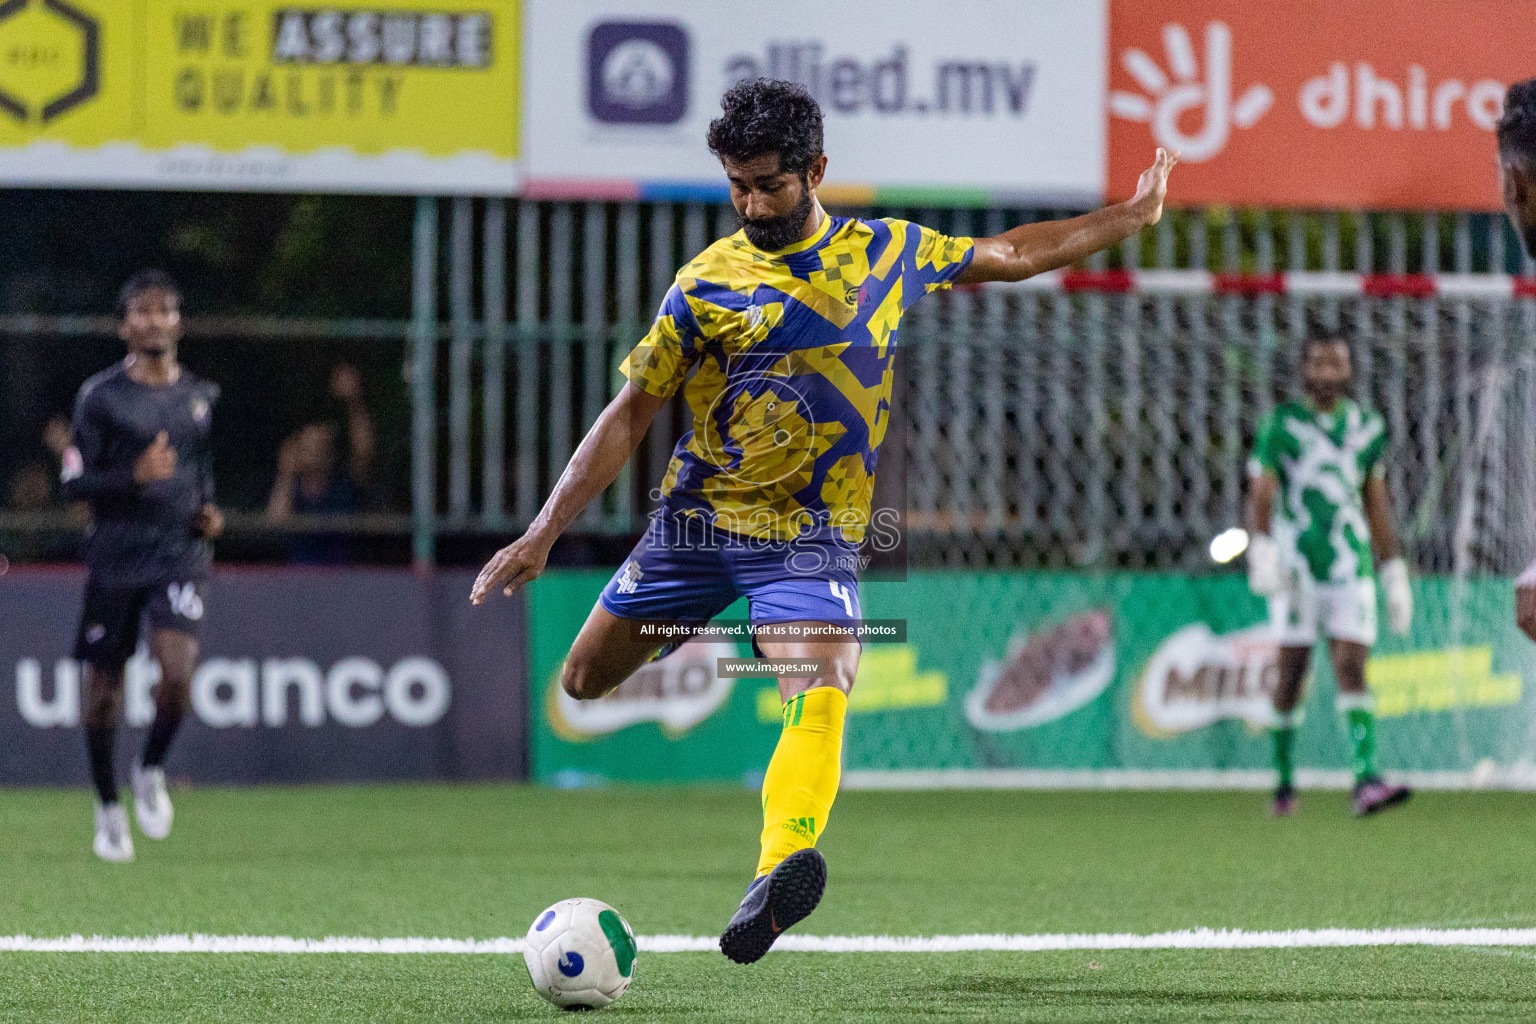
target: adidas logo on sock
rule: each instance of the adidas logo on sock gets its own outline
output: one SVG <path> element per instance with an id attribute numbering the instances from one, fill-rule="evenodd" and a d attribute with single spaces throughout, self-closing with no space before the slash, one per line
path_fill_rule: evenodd
<path id="1" fill-rule="evenodd" d="M 814 817 L 802 817 L 789 820 L 781 824 L 783 828 L 790 830 L 814 843 L 816 836 L 816 825 Z"/>

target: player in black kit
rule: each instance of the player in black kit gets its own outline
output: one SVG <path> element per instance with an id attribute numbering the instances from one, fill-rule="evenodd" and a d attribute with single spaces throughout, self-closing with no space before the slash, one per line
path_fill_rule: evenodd
<path id="1" fill-rule="evenodd" d="M 128 281 L 120 294 L 121 334 L 129 351 L 124 361 L 90 378 L 77 393 L 71 444 L 65 455 L 62 480 L 65 499 L 89 502 L 94 524 L 85 550 L 88 575 L 74 656 L 87 664 L 83 719 L 96 798 L 94 850 L 103 859 L 126 862 L 134 857 L 126 815 L 119 801 L 112 756 L 122 710 L 125 663 L 135 650 L 143 617 L 149 619 L 149 650 L 162 672 L 155 696 L 156 713 L 141 757 L 131 771 L 136 817 L 145 836 L 159 840 L 169 834 L 173 817 L 162 765 L 170 743 L 190 704 L 190 685 L 198 654 L 198 632 L 212 555 L 210 541 L 223 530 L 223 517 L 214 504 L 210 438 L 212 408 L 220 390 L 179 366 L 176 347 L 181 336 L 180 295 L 175 283 L 161 271 L 142 271 Z"/>

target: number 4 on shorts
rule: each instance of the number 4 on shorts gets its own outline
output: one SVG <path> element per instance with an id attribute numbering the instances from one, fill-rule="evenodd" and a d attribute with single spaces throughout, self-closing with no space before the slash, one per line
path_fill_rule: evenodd
<path id="1" fill-rule="evenodd" d="M 847 586 L 834 581 L 829 581 L 829 585 L 832 595 L 842 601 L 848 617 L 850 619 L 854 618 L 854 613 L 851 594 Z"/>

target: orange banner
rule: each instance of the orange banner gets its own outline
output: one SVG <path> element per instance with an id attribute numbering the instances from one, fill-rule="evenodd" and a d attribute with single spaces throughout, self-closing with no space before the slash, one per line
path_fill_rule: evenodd
<path id="1" fill-rule="evenodd" d="M 1112 198 L 1128 197 L 1155 144 L 1177 149 L 1184 155 L 1169 197 L 1179 205 L 1228 204 L 1307 208 L 1340 207 L 1491 210 L 1500 208 L 1494 129 L 1508 84 L 1536 75 L 1536 20 L 1528 3 L 1503 0 L 1297 0 L 1281 3 L 1244 0 L 1110 0 L 1108 187 Z"/>

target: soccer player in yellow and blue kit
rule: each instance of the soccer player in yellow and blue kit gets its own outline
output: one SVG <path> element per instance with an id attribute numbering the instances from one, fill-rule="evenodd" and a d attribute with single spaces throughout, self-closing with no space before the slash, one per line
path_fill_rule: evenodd
<path id="1" fill-rule="evenodd" d="M 759 79 L 728 90 L 707 141 L 723 165 L 742 229 L 708 248 L 680 270 L 649 333 L 622 364 L 628 381 L 591 428 L 527 533 L 491 558 L 472 588 L 476 604 L 499 588 L 509 594 L 541 573 L 555 539 L 617 476 L 666 400 L 681 388 L 694 416 L 693 430 L 679 440 L 662 485 L 663 505 L 586 620 L 562 669 L 562 686 L 575 699 L 600 698 L 664 649 L 663 641 L 633 627 L 639 621 L 702 624 L 740 597 L 748 597 L 755 648 L 770 660 L 819 662 L 818 674 L 779 677 L 785 725 L 763 783 L 764 827 L 756 876 L 721 939 L 721 951 L 738 963 L 759 960 L 782 931 L 807 916 L 823 896 L 827 865 L 813 846 L 823 832 L 839 781 L 844 716 L 860 657 L 856 554 L 869 524 L 876 456 L 888 423 L 899 322 L 904 311 L 925 294 L 957 284 L 1018 280 L 1076 262 L 1158 221 L 1175 156 L 1159 150 L 1132 199 L 1076 218 L 1024 225 L 992 238 L 951 237 L 903 220 L 830 217 L 814 192 L 826 173 L 821 110 L 801 86 Z"/>

